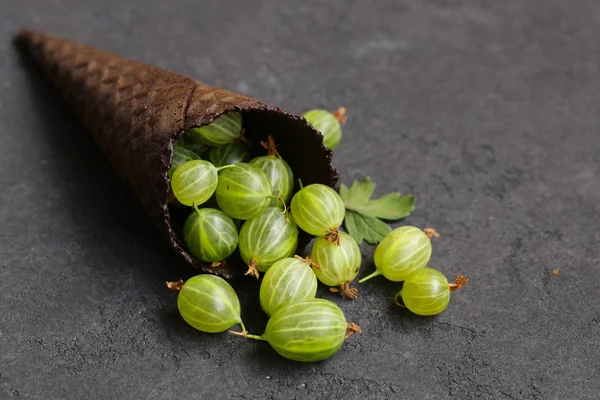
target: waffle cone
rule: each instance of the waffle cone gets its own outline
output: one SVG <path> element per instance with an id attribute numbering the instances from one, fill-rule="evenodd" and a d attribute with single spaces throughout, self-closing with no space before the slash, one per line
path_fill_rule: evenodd
<path id="1" fill-rule="evenodd" d="M 173 249 L 180 254 L 188 263 L 205 271 L 228 277 L 236 276 L 236 268 L 230 264 L 215 268 L 194 258 L 186 251 L 173 227 L 171 210 L 168 205 L 170 186 L 168 175 L 173 152 L 173 142 L 189 129 L 209 124 L 222 114 L 228 112 L 242 112 L 247 139 L 256 144 L 272 135 L 278 145 L 277 150 L 292 168 L 295 178 L 300 178 L 304 184 L 319 183 L 334 186 L 338 178 L 337 172 L 331 164 L 331 152 L 322 145 L 322 136 L 302 118 L 243 95 L 207 85 L 197 80 L 64 39 L 29 30 L 23 30 L 18 37 L 18 41 L 40 66 L 45 76 L 50 80 L 81 119 L 110 162 L 129 186 L 149 217 Z"/>

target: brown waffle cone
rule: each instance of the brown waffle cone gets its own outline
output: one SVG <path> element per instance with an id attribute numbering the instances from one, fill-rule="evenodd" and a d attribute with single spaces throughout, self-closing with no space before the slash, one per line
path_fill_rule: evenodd
<path id="1" fill-rule="evenodd" d="M 138 199 L 146 212 L 173 249 L 183 256 L 188 263 L 203 270 L 230 278 L 243 270 L 230 265 L 215 268 L 192 257 L 185 249 L 174 230 L 168 200 L 170 185 L 168 174 L 173 152 L 173 142 L 189 129 L 209 124 L 222 114 L 228 112 L 242 112 L 247 139 L 256 144 L 272 135 L 278 145 L 277 150 L 304 184 L 319 183 L 335 186 L 339 175 L 331 163 L 331 152 L 322 145 L 322 136 L 302 118 L 243 95 L 210 86 L 190 78 L 77 43 L 31 30 L 22 30 L 17 40 L 31 55 L 79 116 L 107 157 Z"/>

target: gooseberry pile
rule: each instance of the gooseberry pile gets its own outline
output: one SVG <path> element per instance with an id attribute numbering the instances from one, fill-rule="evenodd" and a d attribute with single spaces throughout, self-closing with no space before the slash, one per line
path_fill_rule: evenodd
<path id="1" fill-rule="evenodd" d="M 186 281 L 168 282 L 167 287 L 179 291 L 177 305 L 182 318 L 195 329 L 208 333 L 229 332 L 246 338 L 267 341 L 280 356 L 303 362 L 312 362 L 329 358 L 340 349 L 345 339 L 362 330 L 355 324 L 347 321 L 343 311 L 332 301 L 316 297 L 318 281 L 350 299 L 358 298 L 358 290 L 350 286 L 359 273 L 362 260 L 359 246 L 353 236 L 341 230 L 349 206 L 332 187 L 316 183 L 304 186 L 299 182 L 300 189 L 293 194 L 294 178 L 292 170 L 276 149 L 277 145 L 272 137 L 261 143 L 268 154 L 251 159 L 244 132 L 242 115 L 230 112 L 221 116 L 209 125 L 192 129 L 174 144 L 172 165 L 169 171 L 172 193 L 171 204 L 192 209 L 183 227 L 182 237 L 189 253 L 199 260 L 216 266 L 223 265 L 237 249 L 247 268 L 246 274 L 259 279 L 263 272 L 259 295 L 261 308 L 270 317 L 263 335 L 248 334 L 242 321 L 239 300 L 233 288 L 223 278 L 210 274 L 196 275 Z M 465 285 L 469 281 L 461 275 L 451 284 L 441 272 L 427 266 L 432 253 L 431 238 L 438 235 L 434 229 L 422 229 L 412 226 L 403 226 L 381 235 L 374 256 L 375 271 L 361 279 L 359 284 L 380 275 L 394 282 L 404 282 L 393 303 L 418 315 L 429 316 L 441 313 L 448 306 L 451 292 Z M 345 122 L 345 108 L 332 113 L 325 110 L 311 110 L 303 115 L 323 135 L 324 144 L 333 150 L 341 141 L 341 123 Z M 296 254 L 300 229 L 315 237 L 311 250 L 304 258 Z M 241 331 L 230 330 L 234 325 L 240 325 Z"/>

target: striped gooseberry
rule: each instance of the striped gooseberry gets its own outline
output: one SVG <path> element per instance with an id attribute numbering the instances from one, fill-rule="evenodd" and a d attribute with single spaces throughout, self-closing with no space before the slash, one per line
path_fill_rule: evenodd
<path id="1" fill-rule="evenodd" d="M 173 174 L 177 167 L 188 161 L 197 160 L 201 160 L 201 157 L 195 152 L 184 147 L 180 146 L 174 146 L 172 161 L 171 167 L 168 172 L 170 179 L 173 175 Z"/>
<path id="2" fill-rule="evenodd" d="M 429 232 L 437 232 L 430 230 L 425 231 L 413 226 L 403 226 L 392 231 L 377 245 L 374 255 L 374 259 L 376 270 L 369 275 L 359 280 L 359 284 L 376 276 L 382 275 L 389 280 L 397 282 L 403 281 L 414 272 L 425 267 L 429 261 L 431 256 L 432 250 Z"/>
<path id="3" fill-rule="evenodd" d="M 185 135 L 193 142 L 204 145 L 211 146 L 218 146 L 234 142 L 234 141 L 242 136 L 242 116 L 238 113 L 228 113 L 222 115 L 210 124 L 200 127 L 190 129 Z"/>
<path id="4" fill-rule="evenodd" d="M 317 291 L 317 278 L 309 266 L 303 261 L 293 258 L 284 258 L 274 263 L 265 273 L 260 288 L 259 297 L 261 306 L 267 315 L 271 315 L 280 308 L 288 304 L 308 299 L 314 298 Z"/>
<path id="5" fill-rule="evenodd" d="M 184 223 L 183 234 L 184 241 L 188 250 L 201 261 L 217 263 L 223 261 L 235 251 L 238 243 L 238 231 L 233 220 L 221 211 L 213 208 L 195 208 Z"/>
<path id="6" fill-rule="evenodd" d="M 210 333 L 222 332 L 229 329 L 234 325 L 239 324 L 243 332 L 247 331 L 240 317 L 240 304 L 237 295 L 232 287 L 222 278 L 209 274 L 195 275 L 186 281 L 167 282 L 167 287 L 179 291 L 177 302 L 179 313 L 188 324 L 200 331 Z"/>
<path id="7" fill-rule="evenodd" d="M 342 198 L 331 188 L 322 184 L 311 184 L 301 189 L 293 196 L 291 204 L 292 215 L 300 228 L 311 235 L 320 236 L 331 236 L 337 238 L 338 228 L 343 222 L 345 215 L 345 208 Z"/>
<path id="8" fill-rule="evenodd" d="M 218 176 L 218 170 L 231 167 L 227 166 L 217 168 L 210 162 L 203 160 L 193 160 L 185 162 L 176 168 L 171 180 L 171 187 L 175 198 L 182 204 L 187 206 L 200 205 L 206 202 L 213 194 L 217 188 Z"/>
<path id="9" fill-rule="evenodd" d="M 359 247 L 354 239 L 349 234 L 339 231 L 339 241 L 332 243 L 325 237 L 320 237 L 315 240 L 310 255 L 309 261 L 318 280 L 324 284 L 331 287 L 331 292 L 339 292 L 354 300 L 358 295 L 358 290 L 355 288 L 350 288 L 350 284 L 356 277 L 359 271 L 362 259 L 361 253 Z"/>
<path id="10" fill-rule="evenodd" d="M 272 187 L 266 175 L 257 167 L 248 163 L 239 163 L 234 165 L 222 167 L 220 168 L 227 168 L 220 173 L 216 187 L 216 199 L 219 206 L 224 212 L 233 218 L 244 220 L 251 219 L 259 215 L 268 208 L 272 197 Z"/>
<path id="11" fill-rule="evenodd" d="M 249 151 L 245 144 L 238 142 L 211 148 L 208 152 L 208 160 L 217 167 L 235 164 L 242 162 L 249 162 L 251 159 Z"/>
<path id="12" fill-rule="evenodd" d="M 174 147 L 184 148 L 193 152 L 199 155 L 207 150 L 207 146 L 194 142 L 192 138 L 186 134 L 183 135 L 173 143 Z"/>
<path id="13" fill-rule="evenodd" d="M 245 274 L 259 277 L 258 271 L 262 272 L 266 272 L 268 268 L 276 262 L 284 258 L 290 257 L 295 253 L 298 242 L 298 230 L 293 218 L 289 217 L 286 212 L 277 207 L 269 207 L 263 213 L 256 217 L 245 222 L 242 226 L 239 236 L 239 248 L 242 259 L 248 264 L 248 270 Z"/>
<path id="14" fill-rule="evenodd" d="M 343 311 L 333 302 L 323 299 L 309 299 L 286 305 L 280 308 L 269 318 L 265 331 L 261 336 L 249 334 L 245 332 L 229 332 L 252 339 L 267 341 L 278 354 L 289 359 L 302 362 L 314 362 L 326 359 L 335 354 L 341 347 L 345 339 L 355 332 L 360 332 L 360 328 L 355 324 L 346 321 Z"/>
<path id="15" fill-rule="evenodd" d="M 292 171 L 288 164 L 279 155 L 275 149 L 275 145 L 272 136 L 268 136 L 268 144 L 261 142 L 268 151 L 268 155 L 255 158 L 249 163 L 256 166 L 262 170 L 268 178 L 272 186 L 272 193 L 273 199 L 271 199 L 270 206 L 278 206 L 282 204 L 281 199 L 284 203 L 288 203 L 292 193 L 294 184 Z"/>
<path id="16" fill-rule="evenodd" d="M 405 307 L 415 314 L 422 316 L 429 316 L 436 315 L 445 310 L 449 303 L 451 292 L 460 288 L 467 284 L 468 280 L 463 275 L 458 275 L 454 283 L 449 284 L 447 278 L 440 272 L 431 268 L 423 268 L 410 275 L 404 282 L 402 288 L 394 297 L 394 303 L 401 307 Z M 403 303 L 398 302 L 400 297 Z"/>
<path id="17" fill-rule="evenodd" d="M 340 143 L 342 136 L 342 132 L 341 123 L 346 122 L 345 109 L 340 107 L 336 112 L 332 113 L 326 110 L 318 109 L 310 110 L 303 114 L 303 116 L 317 131 L 321 132 L 323 139 L 323 144 L 333 151 Z"/>

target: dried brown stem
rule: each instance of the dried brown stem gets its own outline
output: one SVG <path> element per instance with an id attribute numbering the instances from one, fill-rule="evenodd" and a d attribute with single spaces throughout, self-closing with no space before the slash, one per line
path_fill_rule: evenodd
<path id="1" fill-rule="evenodd" d="M 351 322 L 347 322 L 347 328 L 346 326 L 347 334 L 345 335 L 345 339 L 349 338 L 352 335 L 356 333 L 361 333 L 362 331 L 360 327 L 356 324 Z"/>
<path id="2" fill-rule="evenodd" d="M 248 269 L 246 273 L 243 275 L 249 275 L 254 277 L 257 279 L 259 279 L 259 273 L 257 269 L 256 268 L 257 263 L 256 259 L 252 258 L 249 263 L 248 265 Z"/>
<path id="3" fill-rule="evenodd" d="M 184 282 L 184 281 L 180 279 L 181 280 L 174 282 L 176 281 L 170 282 L 166 282 L 166 285 L 168 289 L 176 291 L 180 291 L 183 286 Z"/>
<path id="4" fill-rule="evenodd" d="M 339 288 L 330 288 L 330 292 L 337 293 L 341 293 L 346 296 L 350 299 L 354 300 L 354 299 L 358 298 L 358 289 L 356 288 L 351 288 L 350 286 L 350 282 L 344 282 Z"/>
<path id="5" fill-rule="evenodd" d="M 245 136 L 245 128 L 242 128 L 240 135 L 237 139 L 234 140 L 234 143 L 241 143 L 245 145 L 248 145 L 249 143 L 248 139 Z"/>
<path id="6" fill-rule="evenodd" d="M 450 291 L 454 291 L 459 289 L 467 284 L 469 280 L 462 275 L 458 275 L 456 278 L 456 283 L 449 284 Z"/>
<path id="7" fill-rule="evenodd" d="M 303 262 L 310 266 L 315 268 L 316 269 L 321 270 L 322 268 L 319 264 L 313 261 L 310 256 L 308 256 L 305 258 L 300 257 L 302 256 L 294 255 L 294 258 Z"/>
<path id="8" fill-rule="evenodd" d="M 340 246 L 340 236 L 338 227 L 337 227 L 327 230 L 327 235 L 325 236 L 326 238 L 330 244 L 334 244 L 334 243 L 338 246 Z"/>
<path id="9" fill-rule="evenodd" d="M 395 296 L 394 299 L 393 303 L 397 306 L 401 308 L 406 308 L 406 306 L 400 302 L 399 303 L 398 298 L 401 296 Z"/>
<path id="10" fill-rule="evenodd" d="M 337 120 L 342 124 L 344 124 L 347 120 L 346 112 L 346 108 L 344 107 L 339 107 L 337 110 L 332 113 Z"/>
<path id="11" fill-rule="evenodd" d="M 429 239 L 431 239 L 434 237 L 438 238 L 441 235 L 433 228 L 427 228 L 423 229 L 423 230 L 425 234 L 426 234 Z"/>
<path id="12" fill-rule="evenodd" d="M 267 141 L 260 141 L 261 146 L 267 149 L 267 156 L 281 158 L 280 154 L 277 152 L 276 148 L 277 146 L 272 136 L 270 135 L 269 134 Z"/>
<path id="13" fill-rule="evenodd" d="M 225 258 L 224 260 L 212 262 L 211 267 L 215 268 L 220 267 L 225 267 L 227 265 L 227 261 Z"/>

